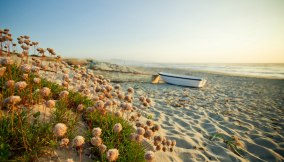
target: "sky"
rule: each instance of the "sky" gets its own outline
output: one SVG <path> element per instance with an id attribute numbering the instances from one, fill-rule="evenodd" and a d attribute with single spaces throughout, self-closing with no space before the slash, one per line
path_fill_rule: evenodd
<path id="1" fill-rule="evenodd" d="M 90 58 L 101 59 L 114 59 L 147 62 L 176 63 L 284 63 L 284 0 L 8 0 L 1 2 L 0 19 L 0 29 L 9 28 L 15 40 L 19 35 L 29 35 L 32 41 L 39 41 L 42 48 L 54 48 L 57 53 L 64 57 Z"/>

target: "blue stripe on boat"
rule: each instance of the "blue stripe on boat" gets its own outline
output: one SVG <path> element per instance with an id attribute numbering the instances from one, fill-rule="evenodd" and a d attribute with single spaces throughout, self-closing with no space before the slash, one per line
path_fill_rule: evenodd
<path id="1" fill-rule="evenodd" d="M 177 78 L 191 80 L 202 81 L 202 79 L 199 79 L 187 77 L 185 76 L 186 77 L 179 76 L 167 75 L 169 74 L 157 73 L 160 75 L 174 78 Z"/>

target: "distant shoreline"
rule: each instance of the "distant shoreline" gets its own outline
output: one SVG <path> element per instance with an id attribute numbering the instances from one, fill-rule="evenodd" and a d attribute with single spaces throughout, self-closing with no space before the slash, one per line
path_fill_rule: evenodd
<path id="1" fill-rule="evenodd" d="M 231 74 L 223 72 L 212 71 L 206 70 L 186 69 L 176 68 L 155 67 L 151 67 L 137 66 L 129 66 L 135 68 L 136 68 L 140 70 L 142 69 L 148 71 L 154 71 L 150 74 L 155 74 L 159 72 L 164 70 L 165 71 L 174 71 L 184 73 L 182 74 L 189 73 L 199 73 L 210 74 L 226 76 L 237 77 L 253 78 L 262 79 L 279 80 L 284 80 L 284 78 L 269 77 L 265 76 L 257 76 L 241 74 L 237 74 L 233 73 Z"/>

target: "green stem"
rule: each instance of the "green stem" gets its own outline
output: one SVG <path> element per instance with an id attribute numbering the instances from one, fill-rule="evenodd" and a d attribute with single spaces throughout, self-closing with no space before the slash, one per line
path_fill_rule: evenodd
<path id="1" fill-rule="evenodd" d="M 18 116 L 19 120 L 18 118 L 19 122 L 22 135 L 22 139 L 24 144 L 25 150 L 28 151 L 27 142 L 25 136 L 26 138 L 25 133 L 23 129 L 22 119 L 20 113 Z"/>
<path id="2" fill-rule="evenodd" d="M 13 124 L 14 126 L 14 104 L 12 104 L 12 123 L 11 121 L 12 129 L 12 135 L 14 131 Z"/>

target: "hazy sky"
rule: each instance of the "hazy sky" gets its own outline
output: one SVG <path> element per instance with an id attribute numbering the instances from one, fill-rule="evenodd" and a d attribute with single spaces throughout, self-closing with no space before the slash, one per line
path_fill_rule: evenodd
<path id="1" fill-rule="evenodd" d="M 64 57 L 88 57 L 100 59 L 112 59 L 133 60 L 153 62 L 214 63 L 245 63 L 284 62 L 284 0 L 6 0 L 1 2 L 0 19 L 0 28 L 10 28 L 15 38 L 21 35 L 30 35 L 32 41 L 39 41 L 42 48 L 52 47 Z"/>

